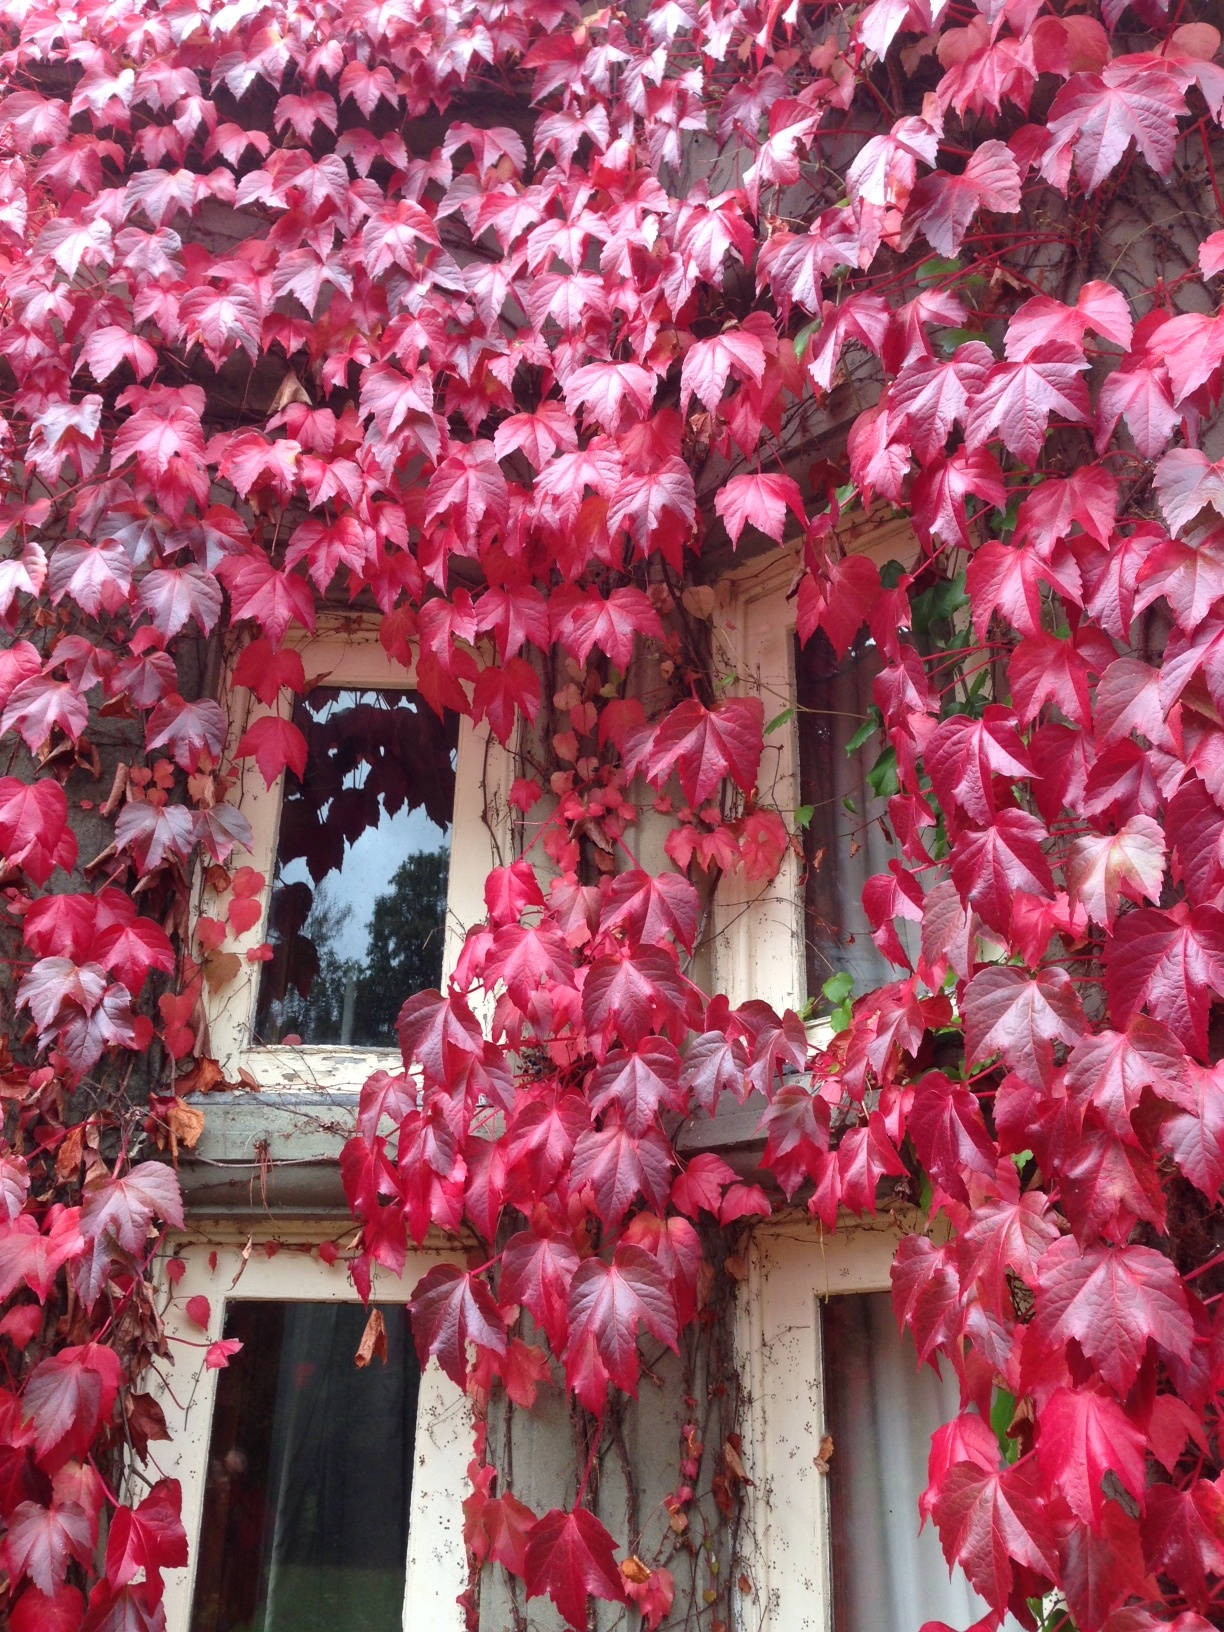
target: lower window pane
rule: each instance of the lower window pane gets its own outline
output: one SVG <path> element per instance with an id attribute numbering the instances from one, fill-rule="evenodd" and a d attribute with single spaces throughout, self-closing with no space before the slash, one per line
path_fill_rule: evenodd
<path id="1" fill-rule="evenodd" d="M 951 1578 L 931 1522 L 919 1533 L 918 1499 L 925 1487 L 931 1433 L 958 1413 L 958 1390 L 951 1374 L 942 1379 L 928 1367 L 918 1368 L 912 1344 L 899 1334 L 888 1293 L 832 1297 L 821 1306 L 827 1428 L 834 1441 L 829 1480 L 835 1632 L 911 1632 L 929 1619 L 966 1626 L 986 1610 L 960 1574 Z"/>
<path id="2" fill-rule="evenodd" d="M 360 1305 L 233 1301 L 228 1306 L 225 1336 L 240 1339 L 244 1348 L 218 1376 L 192 1618 L 192 1632 L 398 1632 L 401 1624 L 419 1374 L 404 1306 L 386 1307 L 387 1363 L 375 1359 L 362 1371 L 353 1362 L 368 1316 Z"/>

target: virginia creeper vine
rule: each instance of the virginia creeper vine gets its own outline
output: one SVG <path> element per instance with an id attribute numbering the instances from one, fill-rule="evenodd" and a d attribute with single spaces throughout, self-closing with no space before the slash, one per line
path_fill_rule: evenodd
<path id="1" fill-rule="evenodd" d="M 1220 33 L 1185 5 L 1047 0 L 670 0 L 594 9 L 559 0 L 67 0 L 0 3 L 0 377 L 3 490 L 0 837 L 7 968 L 0 1187 L 0 1553 L 13 1632 L 158 1629 L 162 1576 L 186 1551 L 173 1482 L 125 1496 L 113 1474 L 160 1431 L 142 1377 L 160 1345 L 149 1264 L 161 1230 L 184 1222 L 170 1154 L 199 1135 L 199 1110 L 183 1097 L 210 1056 L 200 991 L 260 912 L 217 689 L 223 634 L 246 645 L 234 679 L 263 705 L 236 750 L 269 783 L 305 763 L 305 739 L 279 702 L 308 684 L 295 644 L 335 604 L 369 612 L 422 698 L 514 743 L 534 727 L 511 802 L 541 833 L 529 855 L 498 869 L 446 990 L 402 994 L 402 1069 L 371 1078 L 341 1168 L 362 1241 L 350 1267 L 359 1289 L 437 1227 L 481 1244 L 471 1267 L 431 1269 L 411 1305 L 420 1351 L 476 1392 L 561 1381 L 599 1429 L 640 1377 L 639 1333 L 673 1348 L 707 1305 L 701 1230 L 738 1228 L 786 1197 L 829 1227 L 899 1180 L 939 1228 L 906 1236 L 894 1265 L 895 1306 L 922 1359 L 955 1370 L 963 1411 L 936 1435 L 924 1508 L 991 1611 L 1087 1632 L 1224 1625 L 1224 1486 L 1221 1481 L 1224 894 L 1224 467 L 1216 422 L 1224 368 Z M 751 689 L 713 683 L 707 593 L 733 561 L 770 548 L 792 557 L 798 638 L 880 652 L 869 744 L 895 857 L 863 897 L 895 979 L 854 997 L 830 1039 L 758 997 L 735 1006 L 701 989 L 704 910 L 722 874 L 767 881 L 798 836 L 758 787 L 767 713 Z M 671 1578 L 632 1558 L 581 1503 L 537 1515 L 494 1481 L 493 1462 L 475 1464 L 468 1543 L 584 1626 L 588 1593 L 666 1616 Z M 761 1096 L 766 1191 L 711 1156 L 679 1161 L 674 1128 L 728 1094 Z M 863 515 L 910 518 L 914 550 L 889 567 L 841 542 Z M 189 921 L 195 868 L 227 902 L 216 929 Z M 644 812 L 670 823 L 662 871 L 638 862 Z M 1015 1402 L 1005 1452 L 989 1423 L 1002 1397 Z"/>

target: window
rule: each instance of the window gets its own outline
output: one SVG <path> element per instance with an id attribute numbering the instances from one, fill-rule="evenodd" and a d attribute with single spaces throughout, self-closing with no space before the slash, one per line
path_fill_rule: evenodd
<path id="1" fill-rule="evenodd" d="M 930 1434 L 958 1411 L 955 1381 L 918 1367 L 912 1350 L 897 1331 L 887 1287 L 897 1232 L 889 1225 L 860 1225 L 823 1238 L 804 1219 L 756 1231 L 739 1302 L 739 1343 L 748 1390 L 743 1446 L 751 1487 L 741 1559 L 754 1591 L 744 1625 L 759 1615 L 772 1632 L 909 1632 L 929 1619 L 967 1626 L 985 1611 L 962 1577 L 951 1578 L 932 1525 L 918 1531 L 917 1500 L 925 1486 Z"/>
<path id="2" fill-rule="evenodd" d="M 455 1600 L 466 1585 L 467 1568 L 461 1531 L 472 1423 L 467 1401 L 435 1366 L 418 1374 L 404 1302 L 417 1278 L 437 1256 L 417 1253 L 402 1278 L 375 1283 L 373 1306 L 382 1310 L 387 1336 L 387 1362 L 375 1358 L 360 1371 L 353 1360 L 367 1320 L 341 1263 L 328 1267 L 305 1243 L 284 1245 L 271 1258 L 259 1247 L 224 1241 L 179 1247 L 185 1271 L 170 1300 L 166 1328 L 179 1358 L 160 1394 L 172 1440 L 154 1447 L 164 1474 L 180 1479 L 190 1554 L 188 1569 L 169 1572 L 166 1601 L 168 1632 L 398 1632 L 406 1623 L 457 1632 L 463 1619 Z M 227 1368 L 212 1371 L 202 1364 L 207 1345 L 224 1337 L 244 1343 Z M 189 1298 L 208 1299 L 206 1333 L 185 1314 Z M 199 1354 L 197 1373 L 183 1356 Z"/>
<path id="3" fill-rule="evenodd" d="M 204 991 L 211 1051 L 230 1080 L 246 1077 L 264 1087 L 303 1085 L 356 1088 L 394 1046 L 394 1014 L 409 991 L 437 983 L 453 963 L 467 929 L 484 915 L 483 882 L 491 867 L 510 859 L 506 794 L 512 777 L 511 755 L 468 721 L 438 719 L 412 691 L 412 674 L 390 660 L 377 640 L 377 624 L 356 615 L 331 615 L 298 648 L 312 689 L 294 704 L 294 717 L 308 742 L 308 762 L 301 779 L 288 772 L 269 790 L 253 761 L 243 760 L 236 800 L 253 827 L 251 855 L 235 852 L 231 867 L 247 866 L 265 878 L 257 919 L 207 952 Z M 264 710 L 244 687 L 228 691 L 232 748 Z M 225 924 L 233 897 L 204 878 L 200 891 L 201 916 Z M 267 963 L 246 957 L 265 942 L 273 952 Z"/>
<path id="4" fill-rule="evenodd" d="M 737 1304 L 737 1344 L 745 1384 L 744 1457 L 751 1480 L 738 1564 L 749 1587 L 740 1624 L 780 1632 L 908 1632 L 928 1619 L 967 1626 L 984 1612 L 962 1577 L 951 1579 L 932 1525 L 918 1532 L 917 1501 L 925 1485 L 930 1434 L 958 1411 L 954 1383 L 918 1366 L 911 1347 L 896 1329 L 888 1288 L 897 1230 L 886 1223 L 854 1224 L 827 1237 L 801 1215 L 755 1231 Z M 844 752 L 870 701 L 875 655 L 866 639 L 841 664 L 817 636 L 800 650 L 795 635 L 792 557 L 778 554 L 747 566 L 722 585 L 716 618 L 721 661 L 743 689 L 762 696 L 769 731 L 760 776 L 763 795 L 786 814 L 811 807 L 803 856 L 789 853 L 777 878 L 765 890 L 732 878 L 721 882 L 715 902 L 714 980 L 734 1003 L 762 996 L 776 1009 L 799 1009 L 836 970 L 851 973 L 860 992 L 879 981 L 883 968 L 859 904 L 862 883 L 888 864 L 884 837 L 871 821 L 878 810 L 862 766 Z M 907 559 L 915 545 L 906 523 L 876 528 L 864 543 L 876 560 Z"/>

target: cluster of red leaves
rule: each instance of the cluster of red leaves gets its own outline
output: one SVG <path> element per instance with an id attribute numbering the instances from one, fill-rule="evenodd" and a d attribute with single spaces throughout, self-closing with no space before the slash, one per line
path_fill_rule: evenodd
<path id="1" fill-rule="evenodd" d="M 1197 263 L 1165 277 L 1149 235 L 1117 220 L 1158 176 L 1199 187 L 1183 233 L 1212 214 L 1224 76 L 1215 29 L 1166 17 L 1162 0 L 1071 10 L 1033 0 L 872 0 L 850 19 L 839 5 L 687 0 L 586 13 L 566 0 L 329 0 L 5 3 L 0 120 L 2 507 L 0 725 L 30 756 L 0 787 L 5 906 L 23 947 L 15 1003 L 30 1031 L 7 1075 L 0 1250 L 5 1297 L 0 1506 L 14 1628 L 157 1628 L 161 1568 L 182 1561 L 173 1490 L 114 1507 L 100 1573 L 98 1457 L 132 1377 L 133 1323 L 155 1221 L 180 1221 L 164 1170 L 99 1157 L 132 1055 L 193 1053 L 197 967 L 172 945 L 197 859 L 221 879 L 250 833 L 227 798 L 226 719 L 175 659 L 220 628 L 252 639 L 235 678 L 263 707 L 237 748 L 271 781 L 306 755 L 285 701 L 308 683 L 293 646 L 329 600 L 374 607 L 422 697 L 510 740 L 523 721 L 549 736 L 548 889 L 525 862 L 497 871 L 448 991 L 412 997 L 399 1023 L 405 1069 L 369 1081 L 342 1174 L 364 1237 L 358 1284 L 433 1227 L 473 1229 L 488 1247 L 478 1267 L 433 1270 L 413 1302 L 417 1340 L 459 1383 L 525 1400 L 554 1372 L 594 1415 L 638 1381 L 640 1334 L 671 1348 L 701 1306 L 699 1220 L 726 1225 L 771 1205 L 712 1156 L 681 1166 L 670 1139 L 678 1116 L 761 1094 L 766 1169 L 821 1221 L 874 1206 L 880 1180 L 921 1172 L 951 1237 L 909 1237 L 896 1262 L 897 1309 L 924 1359 L 952 1364 L 964 1412 L 936 1438 L 925 1508 L 998 1619 L 1057 1589 L 1081 1632 L 1203 1628 L 1219 1618 L 1221 1313 L 1201 1248 L 1219 1231 L 1224 1117 L 1213 1008 L 1224 987 L 1224 473 L 1203 447 L 1224 382 L 1224 321 L 1213 308 L 1224 237 L 1195 238 Z M 718 868 L 768 876 L 789 842 L 785 822 L 756 799 L 765 711 L 750 696 L 716 699 L 681 611 L 723 550 L 794 546 L 798 629 L 846 653 L 865 621 L 884 661 L 874 694 L 895 777 L 888 815 L 897 858 L 865 896 L 879 945 L 902 977 L 857 1001 L 848 1028 L 814 1055 L 798 1018 L 702 995 L 691 977 L 703 890 Z M 476 1469 L 468 1541 L 581 1624 L 588 1592 L 666 1613 L 666 1573 L 614 1560 L 611 1538 L 582 1504 L 536 1517 Z M 834 522 L 847 494 L 907 511 L 922 551 L 898 578 L 841 551 Z M 956 658 L 912 635 L 918 597 L 951 580 L 968 599 Z M 94 719 L 125 721 L 148 755 L 98 801 Z M 68 795 L 114 824 L 87 891 L 56 893 L 78 856 Z M 630 841 L 643 785 L 675 819 L 664 873 L 637 866 Z M 988 1426 L 1002 1389 L 1017 1403 L 1008 1453 Z M 666 684 L 650 701 L 626 677 L 649 654 Z M 253 890 L 239 869 L 229 926 L 251 927 Z M 851 376 L 861 389 L 843 463 L 836 434 Z M 528 776 L 512 792 L 524 811 L 544 797 Z M 813 437 L 830 463 L 802 468 Z"/>

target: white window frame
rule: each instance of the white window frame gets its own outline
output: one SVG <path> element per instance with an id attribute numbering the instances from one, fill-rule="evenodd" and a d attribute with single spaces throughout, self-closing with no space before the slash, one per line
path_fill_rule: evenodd
<path id="1" fill-rule="evenodd" d="M 262 964 L 248 962 L 245 954 L 266 940 L 284 786 L 284 775 L 269 790 L 252 760 L 237 764 L 237 784 L 230 797 L 251 823 L 252 839 L 249 855 L 238 849 L 230 859 L 230 870 L 246 864 L 264 875 L 260 920 L 242 936 L 228 935 L 221 950 L 238 954 L 239 971 L 225 984 L 204 983 L 203 1000 L 210 1051 L 228 1080 L 238 1081 L 243 1071 L 262 1088 L 355 1088 L 375 1070 L 399 1059 L 393 1048 L 375 1049 L 336 1045 L 257 1045 L 252 1039 Z M 443 980 L 453 969 L 467 931 L 485 916 L 483 884 L 491 868 L 512 860 L 513 833 L 508 798 L 515 756 L 465 716 L 459 722 L 455 796 L 451 827 Z M 307 676 L 331 687 L 412 691 L 414 671 L 393 660 L 378 642 L 378 620 L 361 615 L 325 613 L 315 633 L 290 642 L 302 657 Z M 243 733 L 258 719 L 273 712 L 289 719 L 294 699 L 285 692 L 270 710 L 245 688 L 233 685 L 234 652 L 226 671 L 220 700 L 229 724 L 228 763 Z M 216 894 L 203 873 L 196 891 L 197 913 L 225 920 L 228 893 Z"/>
<path id="2" fill-rule="evenodd" d="M 182 1516 L 190 1550 L 188 1566 L 166 1571 L 165 1607 L 168 1632 L 189 1632 L 213 1418 L 219 1372 L 205 1367 L 206 1347 L 223 1336 L 227 1303 L 242 1300 L 359 1302 L 343 1260 L 328 1266 L 311 1248 L 321 1233 L 318 1228 L 277 1227 L 275 1256 L 266 1256 L 261 1241 L 222 1234 L 212 1240 L 197 1236 L 168 1244 L 167 1256 L 182 1259 L 186 1270 L 172 1290 L 164 1316 L 165 1332 L 175 1361 L 155 1387 L 171 1438 L 150 1448 L 150 1461 L 161 1476 L 179 1479 L 182 1489 Z M 418 1396 L 409 1531 L 407 1538 L 403 1626 L 427 1626 L 433 1632 L 463 1632 L 464 1618 L 457 1601 L 468 1585 L 468 1564 L 463 1535 L 462 1501 L 469 1492 L 466 1469 L 472 1454 L 474 1419 L 468 1398 L 435 1364 L 422 1368 Z M 402 1277 L 375 1271 L 372 1302 L 406 1303 L 419 1277 L 436 1264 L 459 1261 L 454 1251 L 411 1250 Z M 207 1334 L 186 1317 L 187 1300 L 199 1294 L 209 1299 L 210 1313 Z M 239 1356 L 232 1363 L 262 1363 L 260 1356 Z"/>
<path id="3" fill-rule="evenodd" d="M 800 858 L 789 848 L 776 877 L 763 886 L 738 872 L 720 879 L 713 906 L 713 989 L 725 993 L 733 1005 L 762 997 L 778 1011 L 801 1011 L 808 999 L 805 947 L 806 929 Z M 796 679 L 794 655 L 796 554 L 789 550 L 775 552 L 742 568 L 719 582 L 715 612 L 716 672 L 729 679 L 733 692 L 761 698 L 767 723 L 796 704 Z M 767 736 L 758 780 L 765 804 L 778 808 L 789 825 L 800 802 L 798 733 L 794 715 Z M 894 558 L 912 559 L 918 545 L 908 521 L 892 520 L 872 525 L 866 522 L 840 536 L 844 548 L 882 563 Z"/>

